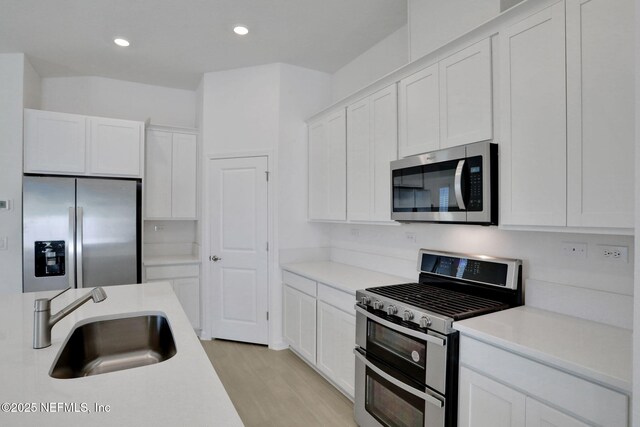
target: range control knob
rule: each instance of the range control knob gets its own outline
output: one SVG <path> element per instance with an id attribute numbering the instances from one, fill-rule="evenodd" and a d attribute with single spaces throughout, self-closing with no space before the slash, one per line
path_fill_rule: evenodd
<path id="1" fill-rule="evenodd" d="M 413 319 L 414 317 L 414 313 L 409 310 L 404 310 L 403 315 L 403 317 L 402 315 L 404 321 L 409 321 Z"/>
<path id="2" fill-rule="evenodd" d="M 432 323 L 431 319 L 430 318 L 426 316 L 422 316 L 419 322 L 420 323 L 420 327 L 425 328 L 429 327 Z"/>
<path id="3" fill-rule="evenodd" d="M 370 302 L 370 297 L 364 296 L 362 298 L 361 296 L 361 301 L 362 305 L 366 305 L 365 306 L 369 304 Z"/>
<path id="4" fill-rule="evenodd" d="M 394 315 L 398 312 L 397 308 L 393 305 L 390 305 L 387 309 L 387 314 L 390 315 Z"/>
<path id="5" fill-rule="evenodd" d="M 383 308 L 384 304 L 379 300 L 375 300 L 373 303 L 373 308 L 377 310 L 379 310 Z"/>

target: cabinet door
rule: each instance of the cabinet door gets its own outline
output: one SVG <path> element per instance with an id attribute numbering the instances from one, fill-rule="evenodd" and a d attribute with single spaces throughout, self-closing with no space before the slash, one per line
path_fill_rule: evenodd
<path id="1" fill-rule="evenodd" d="M 173 288 L 178 298 L 194 329 L 200 329 L 200 299 L 199 278 L 185 278 L 183 279 L 177 279 L 173 280 Z"/>
<path id="2" fill-rule="evenodd" d="M 609 1 L 603 0 L 567 0 L 567 51 L 568 143 L 568 226 L 634 228 L 634 91 L 629 89 L 634 87 L 634 2 L 630 0 Z"/>
<path id="3" fill-rule="evenodd" d="M 541 403 L 527 396 L 526 401 L 526 427 L 588 427 L 588 425 L 570 416 Z"/>
<path id="4" fill-rule="evenodd" d="M 491 46 L 490 39 L 486 39 L 446 58 L 439 63 L 440 101 L 440 148 L 444 148 L 469 143 L 491 139 L 493 135 L 491 52 Z"/>
<path id="5" fill-rule="evenodd" d="M 147 131 L 146 157 L 145 180 L 145 218 L 171 218 L 172 194 L 172 133 L 168 132 L 153 130 Z"/>
<path id="6" fill-rule="evenodd" d="M 330 115 L 327 119 L 327 142 L 328 174 L 327 178 L 328 190 L 328 217 L 325 219 L 334 220 L 346 220 L 346 112 L 344 108 Z"/>
<path id="7" fill-rule="evenodd" d="M 459 412 L 458 427 L 525 427 L 525 395 L 462 366 L 459 372 Z"/>
<path id="8" fill-rule="evenodd" d="M 439 148 L 439 97 L 438 64 L 435 64 L 399 81 L 399 156 L 403 157 L 435 150 Z"/>
<path id="9" fill-rule="evenodd" d="M 317 367 L 350 396 L 354 397 L 355 367 L 355 360 L 353 352 L 355 345 L 355 316 L 344 312 L 322 301 L 318 301 L 318 350 Z"/>
<path id="10" fill-rule="evenodd" d="M 397 159 L 398 144 L 397 139 L 397 89 L 395 83 L 371 96 L 371 150 L 373 154 L 371 161 L 371 172 L 370 181 L 373 185 L 371 207 L 371 220 L 378 221 L 390 221 L 391 201 L 391 181 L 390 162 Z"/>
<path id="11" fill-rule="evenodd" d="M 326 148 L 326 124 L 323 120 L 310 124 L 308 130 L 308 196 L 309 200 L 308 213 L 309 219 L 316 220 L 326 219 L 328 216 L 328 181 L 329 167 L 328 152 Z"/>
<path id="12" fill-rule="evenodd" d="M 501 53 L 501 127 L 502 131 L 500 172 L 501 186 L 501 224 L 527 225 L 566 226 L 566 127 L 564 2 L 560 2 L 519 22 L 500 33 Z"/>
<path id="13" fill-rule="evenodd" d="M 350 105 L 347 110 L 347 187 L 348 191 L 347 206 L 349 220 L 371 220 L 372 188 L 374 184 L 371 179 L 371 165 L 372 161 L 370 123 L 371 98 L 369 97 Z"/>
<path id="14" fill-rule="evenodd" d="M 77 115 L 25 109 L 24 122 L 24 166 L 25 172 L 38 172 L 76 174 L 83 174 L 87 173 L 85 155 L 87 131 L 86 117 Z"/>
<path id="15" fill-rule="evenodd" d="M 291 347 L 310 362 L 316 364 L 316 299 L 285 285 L 284 288 L 284 337 Z"/>
<path id="16" fill-rule="evenodd" d="M 141 161 L 143 153 L 143 124 L 139 122 L 101 118 L 90 118 L 91 130 L 89 149 L 90 153 L 90 174 L 136 177 L 140 177 L 142 172 Z"/>
<path id="17" fill-rule="evenodd" d="M 190 134 L 174 133 L 172 154 L 173 164 L 171 171 L 171 209 L 173 218 L 188 219 L 195 219 L 197 203 L 196 195 L 197 183 L 197 139 L 196 135 Z"/>

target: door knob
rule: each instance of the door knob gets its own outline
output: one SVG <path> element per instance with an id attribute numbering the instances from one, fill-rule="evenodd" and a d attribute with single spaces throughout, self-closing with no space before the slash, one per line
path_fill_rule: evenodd
<path id="1" fill-rule="evenodd" d="M 210 256 L 209 259 L 211 261 L 216 262 L 221 260 L 223 259 L 215 255 L 214 256 Z"/>

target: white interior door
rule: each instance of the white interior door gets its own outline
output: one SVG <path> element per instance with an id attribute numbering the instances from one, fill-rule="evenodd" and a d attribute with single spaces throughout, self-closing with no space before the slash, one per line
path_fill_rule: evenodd
<path id="1" fill-rule="evenodd" d="M 267 250 L 268 228 L 267 168 L 268 162 L 266 157 L 245 157 L 247 158 L 213 159 L 209 161 L 209 188 L 210 252 L 209 256 L 210 282 L 212 289 L 212 337 L 263 344 L 268 344 L 268 255 Z"/>

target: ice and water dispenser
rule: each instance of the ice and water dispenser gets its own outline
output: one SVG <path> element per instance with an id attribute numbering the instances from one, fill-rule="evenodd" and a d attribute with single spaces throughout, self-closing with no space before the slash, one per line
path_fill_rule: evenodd
<path id="1" fill-rule="evenodd" d="M 35 241 L 35 276 L 38 277 L 61 276 L 65 275 L 65 243 L 64 239 L 59 241 Z"/>

